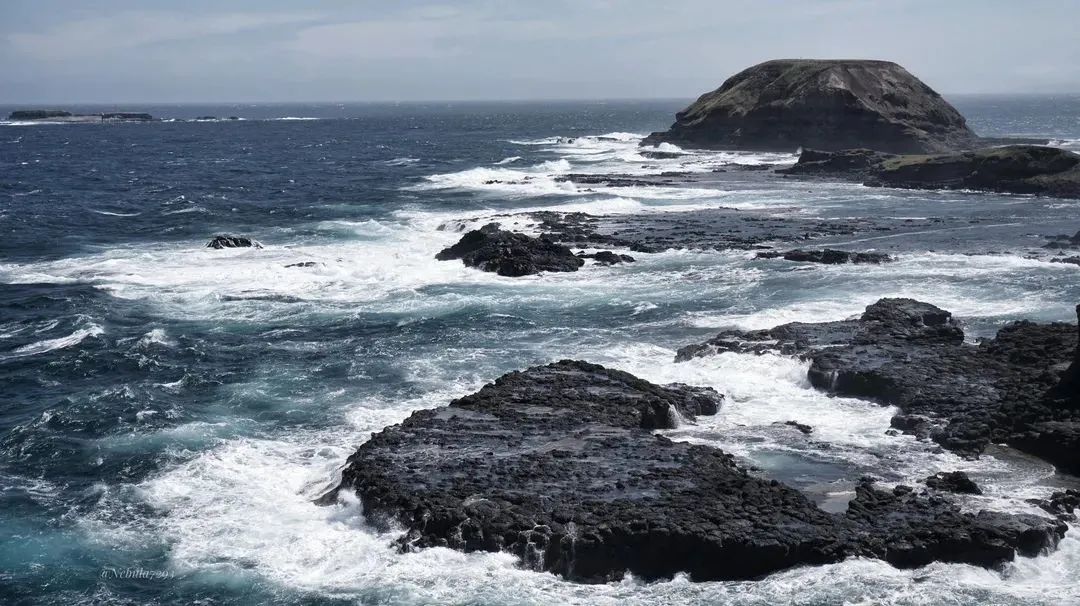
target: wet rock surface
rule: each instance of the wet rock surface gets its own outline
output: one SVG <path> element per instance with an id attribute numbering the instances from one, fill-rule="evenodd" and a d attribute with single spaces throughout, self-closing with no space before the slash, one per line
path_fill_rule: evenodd
<path id="1" fill-rule="evenodd" d="M 919 566 L 938 559 L 992 566 L 1055 545 L 1066 529 L 1061 522 L 1030 516 L 962 513 L 952 501 L 909 491 L 880 491 L 864 481 L 845 514 L 827 514 L 800 492 L 781 483 L 751 475 L 718 448 L 672 441 L 652 432 L 717 412 L 723 398 L 713 390 L 680 385 L 658 386 L 622 372 L 583 362 L 564 361 L 508 374 L 445 407 L 417 412 L 400 424 L 377 433 L 348 459 L 339 485 L 319 501 L 333 504 L 343 491 L 358 494 L 369 522 L 386 527 L 396 523 L 406 529 L 397 543 L 403 551 L 440 545 L 466 551 L 503 551 L 514 553 L 527 568 L 554 572 L 574 581 L 599 582 L 617 579 L 628 571 L 644 579 L 666 578 L 683 571 L 696 580 L 749 579 L 791 566 L 834 562 L 850 556 L 879 557 L 899 566 Z"/>
<path id="2" fill-rule="evenodd" d="M 237 248 L 249 247 L 262 248 L 261 244 L 256 241 L 244 236 L 224 235 L 217 235 L 208 242 L 206 246 L 214 249 Z"/>
<path id="3" fill-rule="evenodd" d="M 927 486 L 936 490 L 964 494 L 982 494 L 982 490 L 977 485 L 967 474 L 961 471 L 956 471 L 952 472 L 942 472 L 926 478 L 925 483 Z"/>
<path id="4" fill-rule="evenodd" d="M 578 253 L 578 257 L 584 259 L 591 259 L 600 265 L 612 265 L 624 263 L 631 263 L 635 262 L 634 257 L 624 254 L 618 254 L 611 251 L 600 251 L 593 253 Z"/>
<path id="5" fill-rule="evenodd" d="M 516 277 L 548 271 L 561 272 L 577 271 L 585 262 L 574 254 L 568 247 L 556 243 L 544 236 L 537 238 L 500 229 L 498 223 L 491 223 L 479 229 L 466 233 L 459 242 L 439 252 L 435 258 L 442 261 L 460 259 L 465 265 L 504 276 Z"/>
<path id="6" fill-rule="evenodd" d="M 879 264 L 889 262 L 894 259 L 886 253 L 868 252 L 854 252 L 831 249 L 809 250 L 769 251 L 757 253 L 756 258 L 765 259 L 782 259 L 797 262 L 805 262 L 825 264 L 842 264 L 846 263 L 863 264 Z"/>
<path id="7" fill-rule="evenodd" d="M 966 455 L 978 455 L 989 443 L 1004 443 L 1043 458 L 1071 474 L 1080 471 L 1080 384 L 1077 378 L 1077 325 L 1063 323 L 1043 324 L 1021 321 L 1007 325 L 993 338 L 977 345 L 965 344 L 963 331 L 950 313 L 927 303 L 906 299 L 883 299 L 868 307 L 860 319 L 821 323 L 791 323 L 760 331 L 725 331 L 706 342 L 679 349 L 677 361 L 728 351 L 757 353 L 770 352 L 804 356 L 812 362 L 807 376 L 815 387 L 835 394 L 876 400 L 902 409 L 891 425 L 896 429 L 930 438 L 945 447 Z"/>

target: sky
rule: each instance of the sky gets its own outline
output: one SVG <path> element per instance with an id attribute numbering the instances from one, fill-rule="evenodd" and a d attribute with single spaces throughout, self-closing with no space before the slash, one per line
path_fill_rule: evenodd
<path id="1" fill-rule="evenodd" d="M 167 2 L 159 0 L 3 0 L 0 4 L 0 103 L 245 102 L 689 98 L 718 87 L 727 77 L 748 66 L 773 58 L 873 58 L 896 61 L 942 93 L 1080 93 L 1080 0 L 462 0 L 458 1 L 368 0 L 192 0 Z"/>

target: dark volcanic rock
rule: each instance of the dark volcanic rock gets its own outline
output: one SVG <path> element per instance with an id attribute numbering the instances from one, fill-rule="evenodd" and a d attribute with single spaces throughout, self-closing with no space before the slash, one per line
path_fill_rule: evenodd
<path id="1" fill-rule="evenodd" d="M 877 490 L 868 481 L 862 481 L 856 488 L 856 498 L 850 502 L 846 516 L 872 529 L 873 534 L 866 537 L 871 554 L 901 568 L 920 567 L 933 561 L 962 562 L 989 567 L 1012 559 L 1014 551 L 1026 556 L 1036 556 L 1046 548 L 1055 546 L 1066 530 L 1065 524 L 1030 515 L 1013 515 L 984 511 L 974 515 L 961 513 L 960 508 L 950 501 L 938 497 L 919 494 L 906 486 L 898 486 L 892 491 Z"/>
<path id="2" fill-rule="evenodd" d="M 679 348 L 675 361 L 684 361 L 697 357 L 725 352 L 748 353 L 777 352 L 790 355 L 807 355 L 814 351 L 838 345 L 872 343 L 881 340 L 901 339 L 913 342 L 935 342 L 957 344 L 963 341 L 963 331 L 949 313 L 935 306 L 910 299 L 883 299 L 868 307 L 860 319 L 820 323 L 795 322 L 764 330 L 743 331 L 735 330 L 725 331 L 705 342 Z"/>
<path id="3" fill-rule="evenodd" d="M 599 251 L 595 253 L 579 253 L 577 256 L 584 259 L 592 259 L 598 264 L 608 266 L 623 263 L 632 263 L 636 261 L 631 255 L 619 254 L 609 251 Z"/>
<path id="4" fill-rule="evenodd" d="M 894 62 L 863 60 L 797 60 L 773 60 L 748 68 L 728 79 L 719 89 L 705 94 L 678 114 L 670 130 L 651 134 L 641 144 L 654 146 L 663 141 L 689 147 L 781 151 L 794 151 L 799 147 L 829 150 L 864 148 L 900 153 L 920 153 L 946 151 L 971 145 L 976 138 L 961 115 L 936 92 Z"/>
<path id="5" fill-rule="evenodd" d="M 975 456 L 991 443 L 1005 443 L 1043 458 L 1067 472 L 1080 473 L 1080 402 L 1077 395 L 1077 326 L 1061 323 L 1042 325 L 1024 321 L 1003 327 L 994 339 L 973 345 L 963 343 L 963 332 L 947 311 L 908 299 L 884 299 L 868 307 L 860 319 L 812 324 L 794 323 L 759 331 L 725 331 L 706 342 L 679 349 L 677 361 L 725 351 L 798 354 L 811 360 L 808 376 L 813 386 L 836 394 L 870 399 L 901 408 L 902 413 L 894 419 L 893 427 L 930 438 L 953 451 Z"/>
<path id="6" fill-rule="evenodd" d="M 883 161 L 866 184 L 893 187 L 924 189 L 972 189 L 1027 194 L 1039 194 L 1066 197 L 1080 197 L 1080 155 L 1062 149 L 1037 146 L 1009 146 L 949 154 L 926 156 L 900 156 Z"/>
<path id="7" fill-rule="evenodd" d="M 1080 491 L 1071 489 L 1054 493 L 1047 499 L 1028 499 L 1029 502 L 1054 515 L 1059 519 L 1065 521 L 1076 521 L 1075 509 L 1080 508 Z"/>
<path id="8" fill-rule="evenodd" d="M 965 473 L 961 471 L 956 471 L 952 472 L 941 472 L 925 479 L 925 484 L 929 487 L 937 490 L 963 494 L 982 494 L 981 490 L 975 482 Z"/>
<path id="9" fill-rule="evenodd" d="M 839 177 L 864 182 L 868 185 L 915 189 L 965 189 L 1080 198 L 1080 155 L 1057 148 L 1029 145 L 1008 146 L 932 155 L 893 155 L 859 149 L 828 152 L 804 150 L 797 164 L 781 172 L 794 175 Z M 1052 242 L 1047 248 L 1070 247 L 1070 241 Z"/>
<path id="10" fill-rule="evenodd" d="M 250 247 L 261 248 L 261 244 L 247 237 L 242 236 L 222 235 L 217 235 L 207 243 L 206 247 L 217 249 L 231 248 Z"/>
<path id="11" fill-rule="evenodd" d="M 527 568 L 554 572 L 575 581 L 598 582 L 619 578 L 626 570 L 645 579 L 664 578 L 686 571 L 695 580 L 748 579 L 796 565 L 833 562 L 852 555 L 880 557 L 901 566 L 915 566 L 939 559 L 992 566 L 1014 558 L 1014 549 L 1026 554 L 1054 545 L 1066 528 L 1061 523 L 1029 517 L 963 513 L 942 499 L 891 495 L 863 485 L 848 515 L 826 513 L 797 491 L 782 484 L 750 475 L 716 448 L 672 441 L 649 431 L 716 412 L 723 398 L 712 390 L 678 385 L 658 386 L 624 373 L 584 362 L 564 361 L 509 374 L 444 408 L 416 412 L 405 421 L 376 434 L 349 458 L 339 486 L 319 500 L 330 505 L 342 490 L 357 493 L 370 523 L 387 526 L 397 523 L 406 528 L 398 543 L 403 550 L 442 546 L 469 551 L 505 551 L 516 554 Z"/>
<path id="12" fill-rule="evenodd" d="M 527 235 L 501 230 L 496 222 L 466 233 L 459 242 L 435 255 L 437 260 L 461 259 L 465 265 L 505 276 L 522 276 L 547 271 L 565 272 L 578 270 L 584 262 L 567 247 L 556 243 L 543 236 L 536 238 Z"/>
<path id="13" fill-rule="evenodd" d="M 854 252 L 831 249 L 816 249 L 814 250 L 768 251 L 757 253 L 756 258 L 769 259 L 782 258 L 789 261 L 802 262 L 809 262 L 825 264 L 842 264 L 846 263 L 865 264 L 880 264 L 894 260 L 890 255 L 884 253 L 870 252 Z"/>

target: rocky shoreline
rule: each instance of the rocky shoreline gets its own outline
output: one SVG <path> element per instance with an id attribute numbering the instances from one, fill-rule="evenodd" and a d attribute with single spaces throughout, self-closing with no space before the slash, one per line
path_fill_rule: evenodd
<path id="1" fill-rule="evenodd" d="M 1018 556 L 1035 556 L 1053 547 L 1068 529 L 1061 520 L 1027 514 L 967 513 L 948 494 L 972 491 L 961 474 L 932 478 L 922 491 L 903 485 L 890 490 L 877 489 L 871 479 L 861 479 L 846 512 L 834 514 L 820 509 L 802 493 L 775 480 L 752 475 L 720 449 L 670 440 L 655 433 L 718 412 L 724 397 L 710 389 L 678 385 L 658 386 L 628 374 L 584 362 L 566 360 L 505 375 L 477 392 L 437 409 L 418 411 L 403 422 L 377 433 L 348 459 L 339 484 L 318 501 L 330 506 L 345 492 L 358 494 L 369 522 L 385 528 L 405 527 L 396 544 L 403 551 L 439 546 L 468 551 L 504 551 L 515 554 L 525 567 L 586 583 L 614 581 L 628 572 L 645 579 L 667 578 L 684 571 L 695 581 L 752 579 L 793 566 L 823 564 L 857 556 L 882 559 L 903 569 L 941 561 L 995 567 Z"/>

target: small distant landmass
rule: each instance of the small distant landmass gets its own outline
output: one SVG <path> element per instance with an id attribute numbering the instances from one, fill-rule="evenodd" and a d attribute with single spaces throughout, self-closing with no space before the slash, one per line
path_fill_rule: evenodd
<path id="1" fill-rule="evenodd" d="M 11 112 L 6 120 L 10 122 L 77 123 L 156 122 L 160 121 L 171 122 L 178 121 L 185 122 L 204 122 L 239 121 L 244 119 L 237 116 L 222 117 L 207 115 L 200 116 L 190 119 L 177 119 L 171 118 L 162 120 L 144 112 L 127 112 L 75 113 L 64 110 L 46 109 L 23 109 Z"/>
<path id="2" fill-rule="evenodd" d="M 37 121 L 83 123 L 118 122 L 146 122 L 153 121 L 154 117 L 150 113 L 134 112 L 109 112 L 90 114 L 76 114 L 68 111 L 60 110 L 27 109 L 12 111 L 8 117 L 8 121 Z"/>

